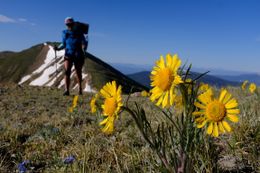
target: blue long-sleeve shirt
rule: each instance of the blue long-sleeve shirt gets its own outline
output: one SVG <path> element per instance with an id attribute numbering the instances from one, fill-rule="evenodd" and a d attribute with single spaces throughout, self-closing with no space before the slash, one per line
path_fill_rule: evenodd
<path id="1" fill-rule="evenodd" d="M 83 53 L 82 46 L 84 45 L 85 48 L 87 48 L 87 42 L 84 36 L 84 34 L 73 32 L 75 31 L 68 30 L 64 30 L 62 33 L 62 41 L 61 45 L 59 45 L 58 49 L 62 49 L 65 48 L 65 56 L 69 56 L 68 57 L 81 55 Z"/>

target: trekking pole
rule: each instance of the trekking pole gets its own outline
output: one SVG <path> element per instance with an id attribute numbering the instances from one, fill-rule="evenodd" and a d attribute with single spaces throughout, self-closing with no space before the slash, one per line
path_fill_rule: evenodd
<path id="1" fill-rule="evenodd" d="M 56 76 L 58 74 L 57 65 L 57 58 L 56 49 L 54 50 L 55 52 L 55 62 L 56 72 Z"/>

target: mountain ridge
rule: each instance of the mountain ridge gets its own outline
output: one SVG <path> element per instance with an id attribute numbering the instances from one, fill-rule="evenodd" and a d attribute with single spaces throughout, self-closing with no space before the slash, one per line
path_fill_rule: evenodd
<path id="1" fill-rule="evenodd" d="M 52 86 L 60 88 L 64 87 L 64 83 L 63 78 L 64 74 L 63 65 L 63 61 L 64 50 L 57 51 L 55 57 L 55 51 L 53 50 L 52 43 L 46 43 L 33 46 L 20 52 L 4 52 L 0 53 L 0 82 L 3 83 L 8 82 L 12 82 L 17 83 L 21 85 Z M 119 84 L 123 86 L 123 92 L 135 92 L 148 89 L 144 86 L 129 78 L 111 66 L 100 59 L 89 53 L 86 53 L 85 59 L 85 63 L 83 69 L 83 83 L 84 91 L 89 92 L 94 92 L 98 90 L 105 84 L 110 81 L 115 80 Z M 75 79 L 75 72 L 74 67 L 72 69 L 71 86 L 72 90 L 77 88 L 77 83 Z"/>
<path id="2" fill-rule="evenodd" d="M 251 72 L 240 71 L 236 71 L 219 69 L 210 69 L 193 67 L 192 70 L 194 72 L 199 73 L 203 73 L 207 71 L 209 71 L 209 75 L 215 77 L 222 79 L 220 80 L 225 80 L 230 82 L 234 82 L 241 83 L 245 80 L 248 80 L 249 82 L 253 82 L 257 84 L 258 85 L 260 85 L 260 74 Z M 149 71 L 152 69 L 152 65 L 145 64 L 143 65 L 138 65 L 126 63 L 112 63 L 114 67 L 115 67 L 120 70 L 120 71 L 126 75 L 130 75 L 130 76 L 136 73 L 139 73 L 145 71 Z"/>
<path id="3" fill-rule="evenodd" d="M 225 75 L 221 75 L 217 76 L 219 77 L 226 80 L 234 81 L 239 82 L 244 82 L 242 81 L 248 80 L 249 82 L 253 82 L 257 84 L 258 85 L 260 85 L 260 75 L 256 73 L 251 73 L 247 74 L 243 74 L 236 76 Z"/>
<path id="4" fill-rule="evenodd" d="M 230 85 L 231 86 L 237 86 L 241 84 L 238 82 L 234 82 L 221 79 L 211 75 L 205 74 L 207 75 L 202 76 L 201 79 L 199 79 L 200 82 L 209 83 L 207 84 L 213 85 L 217 87 L 222 87 Z M 149 87 L 150 87 L 150 72 L 148 71 L 143 71 L 141 72 L 136 73 L 132 74 L 129 74 L 128 77 L 132 78 L 132 79 L 137 81 L 137 82 L 141 83 L 146 86 Z M 192 74 L 188 77 L 193 79 L 197 77 L 202 73 L 193 72 L 189 72 Z"/>

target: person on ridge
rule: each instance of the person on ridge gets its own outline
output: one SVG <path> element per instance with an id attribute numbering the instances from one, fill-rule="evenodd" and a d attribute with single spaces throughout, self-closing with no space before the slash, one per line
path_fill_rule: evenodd
<path id="1" fill-rule="evenodd" d="M 76 70 L 77 82 L 79 86 L 79 95 L 82 95 L 82 85 L 81 87 L 82 81 L 82 68 L 84 64 L 84 60 L 85 56 L 84 55 L 87 48 L 88 43 L 85 38 L 83 33 L 79 33 L 73 30 L 74 23 L 75 23 L 73 18 L 68 16 L 65 20 L 65 24 L 68 28 L 62 32 L 62 42 L 57 48 L 55 45 L 54 50 L 57 51 L 55 50 L 60 50 L 65 48 L 64 64 L 65 72 L 65 91 L 63 95 L 68 95 L 70 94 L 69 90 L 70 84 L 70 78 L 72 65 L 74 64 L 75 70 Z"/>

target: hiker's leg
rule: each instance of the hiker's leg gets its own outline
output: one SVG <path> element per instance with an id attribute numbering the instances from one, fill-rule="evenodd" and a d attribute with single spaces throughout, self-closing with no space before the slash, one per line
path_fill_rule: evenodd
<path id="1" fill-rule="evenodd" d="M 65 73 L 65 78 L 64 76 L 65 84 L 65 88 L 66 92 L 68 91 L 69 93 L 70 82 L 70 78 L 72 65 L 72 61 L 66 58 L 65 59 L 64 63 Z"/>
<path id="2" fill-rule="evenodd" d="M 81 60 L 80 60 L 76 62 L 75 63 L 75 67 L 77 79 L 77 81 L 79 88 L 79 94 L 82 94 L 82 68 L 84 64 L 84 59 L 83 59 Z"/>

